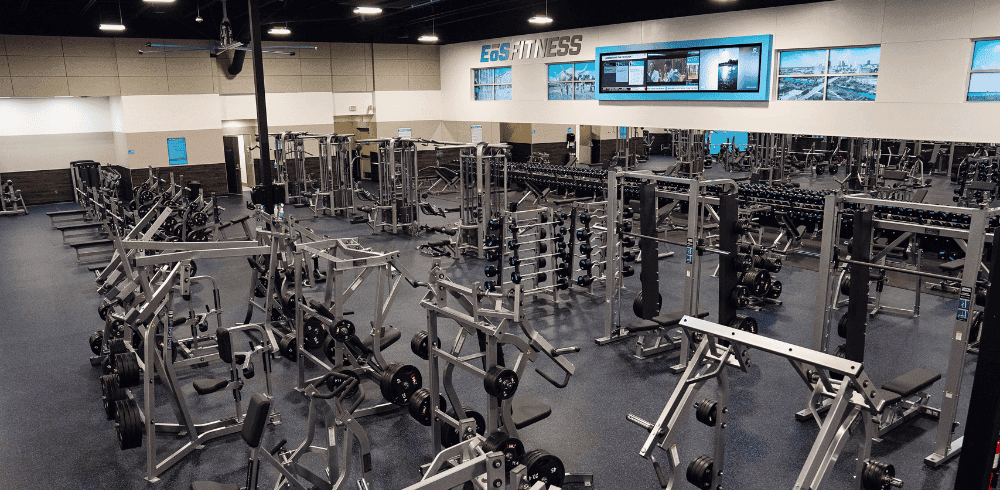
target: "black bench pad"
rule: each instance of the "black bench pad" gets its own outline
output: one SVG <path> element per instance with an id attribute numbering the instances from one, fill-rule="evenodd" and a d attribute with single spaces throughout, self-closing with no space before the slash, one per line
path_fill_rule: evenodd
<path id="1" fill-rule="evenodd" d="M 57 225 L 54 228 L 61 231 L 82 229 L 93 228 L 97 228 L 102 226 L 105 224 L 102 222 L 82 222 L 80 223 L 72 223 Z"/>
<path id="2" fill-rule="evenodd" d="M 529 426 L 546 418 L 551 415 L 552 411 L 550 406 L 540 401 L 529 396 L 515 397 L 512 401 L 512 417 L 516 429 L 520 429 Z"/>
<path id="3" fill-rule="evenodd" d="M 106 239 L 96 239 L 94 240 L 88 240 L 71 242 L 67 243 L 69 245 L 74 248 L 95 246 L 108 244 L 112 244 L 114 240 Z"/>
<path id="4" fill-rule="evenodd" d="M 401 338 L 401 331 L 390 326 L 386 328 L 385 334 L 382 336 L 380 346 L 380 351 L 389 347 Z M 366 351 L 370 353 L 373 349 L 373 344 L 374 337 L 369 335 L 363 342 Z"/>
<path id="5" fill-rule="evenodd" d="M 963 269 L 965 265 L 965 259 L 959 259 L 957 260 L 950 261 L 939 265 L 939 269 L 943 271 L 950 272 L 958 271 Z"/>
<path id="6" fill-rule="evenodd" d="M 637 323 L 627 329 L 635 332 L 652 330 L 658 328 L 675 326 L 679 324 L 681 320 L 686 314 L 681 312 L 671 312 L 655 316 L 649 320 L 641 320 Z M 694 316 L 697 318 L 706 318 L 710 312 L 701 312 Z"/>
<path id="7" fill-rule="evenodd" d="M 88 211 L 84 209 L 76 209 L 78 210 L 55 211 L 46 213 L 47 216 L 59 216 L 79 214 L 86 214 Z"/>
<path id="8" fill-rule="evenodd" d="M 196 392 L 201 395 L 204 395 L 216 392 L 228 386 L 229 380 L 220 378 L 210 378 L 208 379 L 200 379 L 193 382 L 193 386 Z"/>
<path id="9" fill-rule="evenodd" d="M 898 394 L 905 398 L 913 395 L 921 391 L 930 386 L 941 378 L 940 373 L 923 367 L 918 367 L 882 385 L 882 390 L 893 392 Z"/>

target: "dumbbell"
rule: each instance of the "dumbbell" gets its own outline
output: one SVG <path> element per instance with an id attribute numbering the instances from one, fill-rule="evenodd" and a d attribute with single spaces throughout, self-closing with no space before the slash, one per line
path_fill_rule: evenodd
<path id="1" fill-rule="evenodd" d="M 604 261 L 595 261 L 588 258 L 580 259 L 579 263 L 580 269 L 589 273 L 594 266 L 598 266 L 604 263 Z"/>
<path id="2" fill-rule="evenodd" d="M 591 275 L 589 276 L 578 276 L 577 281 L 577 285 L 583 287 L 588 287 L 595 281 L 595 277 Z"/>
<path id="3" fill-rule="evenodd" d="M 535 279 L 536 284 L 547 281 L 547 272 L 538 272 L 527 274 L 521 274 L 516 271 L 511 273 L 511 281 L 515 284 L 520 284 L 523 280 L 528 279 Z"/>

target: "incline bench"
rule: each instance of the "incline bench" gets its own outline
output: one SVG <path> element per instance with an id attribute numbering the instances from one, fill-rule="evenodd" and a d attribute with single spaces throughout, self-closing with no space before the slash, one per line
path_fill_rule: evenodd
<path id="1" fill-rule="evenodd" d="M 886 400 L 886 406 L 880 418 L 878 436 L 881 437 L 918 416 L 923 415 L 936 420 L 940 417 L 940 410 L 927 406 L 930 396 L 924 391 L 941 378 L 941 374 L 930 369 L 918 367 L 882 385 L 880 392 L 882 397 Z M 918 397 L 911 400 L 914 396 Z"/>

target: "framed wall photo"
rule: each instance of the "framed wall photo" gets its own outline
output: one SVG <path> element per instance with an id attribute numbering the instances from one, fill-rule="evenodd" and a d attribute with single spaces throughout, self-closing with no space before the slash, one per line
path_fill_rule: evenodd
<path id="1" fill-rule="evenodd" d="M 186 148 L 186 138 L 167 138 L 168 157 L 169 165 L 184 165 L 188 163 L 188 158 Z"/>

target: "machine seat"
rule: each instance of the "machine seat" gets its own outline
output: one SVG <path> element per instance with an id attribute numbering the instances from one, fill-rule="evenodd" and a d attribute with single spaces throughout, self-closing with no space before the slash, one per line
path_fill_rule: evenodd
<path id="1" fill-rule="evenodd" d="M 882 385 L 882 390 L 898 394 L 903 398 L 909 397 L 929 387 L 941 378 L 941 374 L 928 368 L 918 367 Z"/>
<path id="2" fill-rule="evenodd" d="M 380 351 L 385 349 L 391 346 L 401 338 L 401 332 L 393 327 L 387 327 L 384 335 L 382 336 L 380 346 Z M 368 336 L 362 343 L 365 348 L 367 353 L 372 353 L 374 341 L 374 336 Z"/>
<path id="3" fill-rule="evenodd" d="M 515 428 L 519 430 L 542 420 L 551 415 L 552 411 L 550 406 L 540 401 L 529 396 L 515 397 L 512 401 L 512 418 L 514 422 Z"/>
<path id="4" fill-rule="evenodd" d="M 224 388 L 229 384 L 229 380 L 221 378 L 210 378 L 208 379 L 200 379 L 193 382 L 193 386 L 196 392 L 201 395 L 211 394 Z"/>

